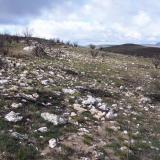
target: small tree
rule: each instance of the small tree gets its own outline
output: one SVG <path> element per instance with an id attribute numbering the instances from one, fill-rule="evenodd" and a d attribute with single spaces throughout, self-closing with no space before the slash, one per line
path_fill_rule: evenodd
<path id="1" fill-rule="evenodd" d="M 160 54 L 159 56 L 155 56 L 152 60 L 152 62 L 156 69 L 159 67 L 160 63 Z"/>
<path id="2" fill-rule="evenodd" d="M 78 43 L 76 41 L 75 43 L 74 41 L 73 46 L 77 48 L 78 47 Z"/>
<path id="3" fill-rule="evenodd" d="M 50 39 L 47 43 L 48 49 L 49 47 L 50 53 L 52 51 L 52 47 L 56 44 L 55 39 Z"/>
<path id="4" fill-rule="evenodd" d="M 56 40 L 56 43 L 60 44 L 58 43 L 60 43 L 60 39 L 58 37 Z"/>
<path id="5" fill-rule="evenodd" d="M 1 70 L 3 66 L 3 62 L 0 56 L 0 68 Z"/>
<path id="6" fill-rule="evenodd" d="M 9 51 L 9 47 L 10 45 L 7 40 L 6 37 L 4 37 L 0 39 L 0 54 L 4 55 L 4 56 L 8 55 Z"/>
<path id="7" fill-rule="evenodd" d="M 103 47 L 100 47 L 99 50 L 102 51 L 103 51 Z"/>
<path id="8" fill-rule="evenodd" d="M 18 44 L 20 40 L 20 36 L 17 32 L 13 37 L 14 41 L 16 41 Z"/>
<path id="9" fill-rule="evenodd" d="M 95 45 L 91 44 L 90 43 L 91 55 L 93 58 L 94 58 L 98 56 L 98 50 L 94 49 L 97 47 Z"/>
<path id="10" fill-rule="evenodd" d="M 23 32 L 23 35 L 25 38 L 32 37 L 33 33 L 33 30 L 28 28 L 29 27 L 26 27 Z"/>
<path id="11" fill-rule="evenodd" d="M 91 44 L 90 43 L 90 48 L 93 49 L 97 48 L 96 47 L 95 45 Z"/>
<path id="12" fill-rule="evenodd" d="M 71 44 L 69 40 L 68 42 L 67 40 L 66 45 L 70 46 Z"/>
<path id="13" fill-rule="evenodd" d="M 0 48 L 1 50 L 4 46 L 4 42 L 2 38 L 0 40 Z"/>
<path id="14" fill-rule="evenodd" d="M 29 27 L 26 27 L 23 32 L 23 36 L 25 37 L 26 41 L 27 44 L 30 45 L 29 42 L 29 38 L 31 38 L 33 34 L 33 30 L 28 28 Z"/>

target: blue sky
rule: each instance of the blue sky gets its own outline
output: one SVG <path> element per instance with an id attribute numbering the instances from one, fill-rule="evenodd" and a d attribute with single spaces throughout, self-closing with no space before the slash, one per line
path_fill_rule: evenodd
<path id="1" fill-rule="evenodd" d="M 77 42 L 80 44 L 88 44 L 92 43 L 99 44 L 106 44 L 129 43 L 155 43 L 160 41 L 160 0 L 102 0 L 104 1 L 96 0 L 26 0 L 0 0 L 0 32 L 19 33 L 23 33 L 24 28 L 28 27 L 32 29 L 35 36 L 47 38 L 58 38 L 62 39 L 66 41 L 68 40 Z"/>

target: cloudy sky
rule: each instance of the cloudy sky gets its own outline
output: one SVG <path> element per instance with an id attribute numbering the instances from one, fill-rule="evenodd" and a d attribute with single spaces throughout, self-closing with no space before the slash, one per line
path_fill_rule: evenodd
<path id="1" fill-rule="evenodd" d="M 35 36 L 47 38 L 58 38 L 62 39 L 66 41 L 68 40 L 82 44 L 88 44 L 92 43 L 99 44 L 104 44 L 131 43 L 155 43 L 160 41 L 160 0 L 92 0 L 0 0 L 0 32 L 11 33 L 11 34 L 18 33 L 22 33 L 23 29 L 27 27 L 32 29 Z"/>

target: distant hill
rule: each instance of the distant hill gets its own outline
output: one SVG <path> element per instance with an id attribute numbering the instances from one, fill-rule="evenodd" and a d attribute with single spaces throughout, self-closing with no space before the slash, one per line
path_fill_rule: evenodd
<path id="1" fill-rule="evenodd" d="M 152 47 L 144 46 L 136 44 L 124 44 L 120 45 L 117 45 L 109 47 L 105 47 L 101 50 L 105 51 L 119 53 L 127 55 L 141 56 L 146 57 L 152 57 L 156 55 L 160 55 L 160 48 L 156 47 Z"/>
<path id="2" fill-rule="evenodd" d="M 111 47 L 115 45 L 105 44 L 103 45 L 96 45 L 96 48 L 102 48 Z"/>
<path id="3" fill-rule="evenodd" d="M 148 47 L 153 47 L 160 48 L 160 43 L 155 43 L 157 44 L 143 44 L 143 46 Z"/>
<path id="4" fill-rule="evenodd" d="M 97 49 L 109 47 L 113 46 L 115 45 L 107 44 L 102 44 L 100 45 L 92 44 L 95 45 Z M 89 48 L 90 48 L 90 45 L 87 45 L 84 47 Z"/>
<path id="5" fill-rule="evenodd" d="M 160 46 L 160 42 L 159 42 L 155 44 L 157 45 L 155 46 Z"/>

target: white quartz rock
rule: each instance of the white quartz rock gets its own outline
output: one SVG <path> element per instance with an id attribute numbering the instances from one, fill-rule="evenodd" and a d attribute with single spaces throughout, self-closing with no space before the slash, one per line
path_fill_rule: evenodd
<path id="1" fill-rule="evenodd" d="M 74 89 L 63 89 L 62 91 L 66 94 L 71 94 L 71 95 L 75 93 L 77 91 Z"/>
<path id="2" fill-rule="evenodd" d="M 29 51 L 29 52 L 33 50 L 35 47 L 36 46 L 26 46 L 28 47 L 24 47 L 23 50 L 25 51 Z"/>
<path id="3" fill-rule="evenodd" d="M 82 108 L 80 104 L 76 104 L 76 102 L 73 106 L 74 109 L 79 113 L 81 113 L 87 111 L 86 109 Z"/>
<path id="4" fill-rule="evenodd" d="M 69 116 L 73 117 L 77 115 L 75 112 L 71 112 L 71 115 Z"/>
<path id="5" fill-rule="evenodd" d="M 82 104 L 87 105 L 91 105 L 95 104 L 97 100 L 95 100 L 97 99 L 93 97 L 89 95 L 88 95 L 86 100 L 83 101 Z"/>
<path id="6" fill-rule="evenodd" d="M 54 114 L 52 114 L 45 112 L 46 113 L 41 113 L 41 117 L 45 120 L 54 124 L 54 125 L 65 124 L 67 123 L 67 120 L 66 119 Z"/>
<path id="7" fill-rule="evenodd" d="M 24 117 L 20 116 L 20 113 L 16 113 L 13 111 L 12 111 L 6 115 L 5 118 L 7 121 L 12 122 L 17 122 L 22 120 L 23 118 Z"/>
<path id="8" fill-rule="evenodd" d="M 11 107 L 14 108 L 18 108 L 22 106 L 22 103 L 12 103 Z"/>
<path id="9" fill-rule="evenodd" d="M 79 130 L 80 132 L 89 133 L 89 131 L 85 128 L 80 128 Z"/>
<path id="10" fill-rule="evenodd" d="M 113 110 L 110 110 L 106 115 L 107 120 L 108 119 L 112 119 L 116 117 L 117 117 L 117 113 L 114 113 Z"/>
<path id="11" fill-rule="evenodd" d="M 0 80 L 0 84 L 2 85 L 8 83 L 8 80 Z"/>
<path id="12" fill-rule="evenodd" d="M 53 149 L 54 148 L 56 147 L 57 143 L 57 142 L 55 138 L 53 138 L 49 140 L 49 147 Z"/>
<path id="13" fill-rule="evenodd" d="M 147 97 L 143 97 L 140 99 L 140 103 L 143 104 L 151 103 L 151 99 Z"/>
<path id="14" fill-rule="evenodd" d="M 44 133 L 48 131 L 48 128 L 46 127 L 42 127 L 38 129 L 39 132 Z"/>

